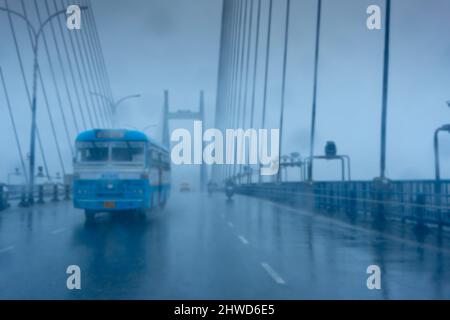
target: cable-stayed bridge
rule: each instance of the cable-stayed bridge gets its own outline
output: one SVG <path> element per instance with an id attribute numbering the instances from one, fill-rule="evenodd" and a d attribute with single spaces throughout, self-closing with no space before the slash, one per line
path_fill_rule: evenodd
<path id="1" fill-rule="evenodd" d="M 72 159 L 75 155 L 74 139 L 81 130 L 119 127 L 116 110 L 125 99 L 141 97 L 136 93 L 117 100 L 113 94 L 91 0 L 70 2 L 63 0 L 0 0 L 0 18 L 10 38 L 4 40 L 14 50 L 18 73 L 7 73 L 0 63 L 2 113 L 8 118 L 11 137 L 11 153 L 16 152 L 18 169 L 4 175 L 6 179 L 0 186 L 0 298 L 32 298 L 259 299 L 355 298 L 360 299 L 427 298 L 446 299 L 450 294 L 450 241 L 450 180 L 443 179 L 440 168 L 439 139 L 441 134 L 450 131 L 447 124 L 429 133 L 435 151 L 430 157 L 435 169 L 434 180 L 391 180 L 388 175 L 386 154 L 389 108 L 391 1 L 386 1 L 384 34 L 380 116 L 376 121 L 380 128 L 379 174 L 369 180 L 353 180 L 351 154 L 339 154 L 334 141 L 329 141 L 322 152 L 316 142 L 318 95 L 323 94 L 317 84 L 320 73 L 324 0 L 315 0 L 314 65 L 308 155 L 284 151 L 287 126 L 285 108 L 289 50 L 292 46 L 290 24 L 297 15 L 290 0 L 223 0 L 216 100 L 216 106 L 207 106 L 201 91 L 198 108 L 176 110 L 170 105 L 168 92 L 162 94 L 162 144 L 170 146 L 169 120 L 204 120 L 206 112 L 214 110 L 215 127 L 222 132 L 235 128 L 246 130 L 269 128 L 269 103 L 271 72 L 271 49 L 274 45 L 273 20 L 275 7 L 283 14 L 283 24 L 280 101 L 277 105 L 280 153 L 273 164 L 278 169 L 274 175 L 262 176 L 260 164 L 201 164 L 199 178 L 202 191 L 182 192 L 173 184 L 171 197 L 165 208 L 153 211 L 144 221 L 135 215 L 99 214 L 94 224 L 86 224 L 82 211 L 72 207 Z M 20 83 L 26 109 L 38 115 L 27 117 L 27 132 L 22 131 L 23 116 L 13 102 L 11 78 Z M 338 180 L 316 180 L 317 164 L 321 161 L 338 162 Z M 67 7 L 78 4 L 83 18 L 82 29 L 69 31 L 66 26 Z M 78 264 L 82 273 L 82 290 L 68 290 L 66 268 Z M 372 290 L 367 287 L 368 269 L 376 265 L 381 271 L 381 288 Z M 224 192 L 228 187 L 233 196 L 228 200 Z"/>

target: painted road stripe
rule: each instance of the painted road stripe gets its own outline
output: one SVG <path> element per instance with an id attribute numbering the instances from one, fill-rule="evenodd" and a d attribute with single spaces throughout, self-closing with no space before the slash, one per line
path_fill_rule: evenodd
<path id="1" fill-rule="evenodd" d="M 229 227 L 234 228 L 234 224 L 232 222 L 228 222 Z"/>
<path id="2" fill-rule="evenodd" d="M 10 251 L 14 249 L 14 246 L 7 246 L 9 247 L 0 248 L 0 254 L 3 253 Z"/>
<path id="3" fill-rule="evenodd" d="M 249 243 L 247 239 L 243 236 L 239 235 L 241 236 L 238 236 L 238 237 L 241 241 L 243 244 L 247 245 Z"/>
<path id="4" fill-rule="evenodd" d="M 54 230 L 50 233 L 52 234 L 56 234 L 61 233 L 67 230 L 67 228 L 62 228 Z"/>
<path id="5" fill-rule="evenodd" d="M 285 284 L 285 282 L 272 267 L 268 264 L 264 262 L 262 262 L 261 265 L 265 270 L 272 278 L 276 283 L 282 285 L 280 284 Z"/>

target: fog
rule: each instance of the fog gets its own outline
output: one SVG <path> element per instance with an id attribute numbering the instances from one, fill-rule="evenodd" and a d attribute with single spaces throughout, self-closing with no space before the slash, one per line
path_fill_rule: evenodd
<path id="1" fill-rule="evenodd" d="M 161 140 L 163 90 L 170 90 L 170 111 L 181 109 L 198 110 L 199 90 L 205 90 L 206 127 L 214 127 L 222 2 L 218 0 L 92 0 L 92 7 L 96 20 L 113 93 L 116 99 L 129 94 L 139 93 L 143 96 L 123 104 L 118 111 L 118 126 L 141 128 L 155 124 L 146 132 L 157 140 Z M 387 145 L 387 177 L 394 179 L 432 179 L 434 170 L 432 137 L 435 129 L 448 121 L 450 112 L 444 101 L 449 100 L 450 66 L 450 42 L 448 37 L 450 4 L 449 0 L 392 0 L 392 10 Z M 371 179 L 379 174 L 381 99 L 384 30 L 368 30 L 366 26 L 366 9 L 371 4 L 379 4 L 383 9 L 384 1 L 372 0 L 324 0 L 319 60 L 316 153 L 321 153 L 327 140 L 335 140 L 339 153 L 351 155 L 353 179 Z M 292 0 L 288 59 L 284 139 L 282 143 L 283 153 L 298 151 L 305 157 L 308 153 L 312 94 L 316 7 L 316 0 Z M 30 116 L 29 107 L 7 15 L 0 11 L 0 66 L 3 70 L 24 153 L 29 150 Z M 275 0 L 274 4 L 267 116 L 269 129 L 277 127 L 280 107 L 285 1 Z M 71 171 L 71 154 L 44 47 L 40 47 L 39 61 L 67 174 Z M 6 180 L 8 173 L 20 165 L 3 90 L 0 86 L 0 143 L 3 151 L 0 160 L 0 181 Z M 38 90 L 38 122 L 51 173 L 61 172 L 41 88 Z M 259 127 L 261 116 L 265 44 L 268 0 L 264 0 L 257 84 L 257 111 L 255 121 Z M 77 132 L 69 112 L 67 96 L 63 91 L 62 70 L 55 59 L 55 47 L 50 33 L 46 33 L 49 47 L 68 125 L 70 140 L 74 140 Z M 28 84 L 31 88 L 32 54 L 25 23 L 14 19 Z M 442 177 L 450 177 L 450 136 L 443 133 L 441 141 Z M 315 172 L 318 179 L 339 179 L 338 167 L 331 163 L 317 162 Z M 200 171 L 195 167 L 176 167 L 173 173 L 175 179 L 196 181 Z M 181 127 L 192 128 L 191 121 L 176 121 L 170 123 L 170 130 Z M 30 15 L 35 15 L 34 0 L 25 0 Z M 10 7 L 20 11 L 20 1 L 9 1 Z M 44 0 L 38 4 L 44 16 Z M 41 165 L 42 161 L 39 155 L 36 164 Z M 5 0 L 0 0 L 0 6 L 4 6 Z"/>

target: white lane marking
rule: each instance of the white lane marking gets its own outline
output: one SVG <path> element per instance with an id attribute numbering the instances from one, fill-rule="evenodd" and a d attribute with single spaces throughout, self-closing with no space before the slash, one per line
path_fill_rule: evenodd
<path id="1" fill-rule="evenodd" d="M 248 241 L 244 236 L 240 235 L 238 237 L 241 241 L 243 244 L 247 245 L 249 242 Z"/>
<path id="2" fill-rule="evenodd" d="M 14 249 L 14 246 L 7 246 L 9 247 L 0 248 L 0 254 L 3 253 L 10 251 Z"/>
<path id="3" fill-rule="evenodd" d="M 232 222 L 228 222 L 228 226 L 232 228 L 234 228 L 234 224 Z"/>
<path id="4" fill-rule="evenodd" d="M 52 234 L 56 234 L 61 233 L 67 230 L 67 228 L 62 228 L 54 230 L 50 233 Z"/>
<path id="5" fill-rule="evenodd" d="M 343 221 L 339 221 L 333 218 L 329 218 L 325 216 L 318 214 L 314 214 L 304 210 L 294 208 L 284 205 L 272 202 L 268 200 L 261 200 L 271 204 L 280 208 L 294 212 L 302 215 L 311 217 L 318 220 L 326 221 L 338 226 L 358 231 L 377 236 L 402 243 L 412 246 L 427 249 L 445 253 L 450 255 L 450 250 L 442 247 L 439 247 L 429 244 L 420 243 L 413 240 L 410 240 L 391 235 L 378 231 L 362 227 L 349 224 Z"/>
<path id="6" fill-rule="evenodd" d="M 268 263 L 262 262 L 261 265 L 265 270 L 272 278 L 276 283 L 281 285 L 286 283 L 279 275 Z"/>

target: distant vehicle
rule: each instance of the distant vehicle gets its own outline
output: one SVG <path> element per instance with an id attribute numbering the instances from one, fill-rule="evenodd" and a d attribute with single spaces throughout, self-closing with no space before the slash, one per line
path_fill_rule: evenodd
<path id="1" fill-rule="evenodd" d="M 228 199 L 231 200 L 232 196 L 234 195 L 235 189 L 235 182 L 234 184 L 233 180 L 229 180 L 226 182 L 225 189 L 225 193 Z"/>
<path id="2" fill-rule="evenodd" d="M 180 184 L 180 192 L 187 192 L 191 191 L 191 188 L 189 183 L 185 182 L 184 182 Z"/>
<path id="3" fill-rule="evenodd" d="M 80 133 L 76 139 L 76 156 L 74 160 L 73 189 L 73 203 L 76 208 L 84 209 L 87 221 L 92 221 L 97 212 L 126 212 L 135 211 L 144 216 L 149 209 L 165 205 L 170 193 L 170 164 L 169 151 L 165 148 L 152 140 L 142 132 L 129 130 L 101 130 L 97 129 Z"/>

